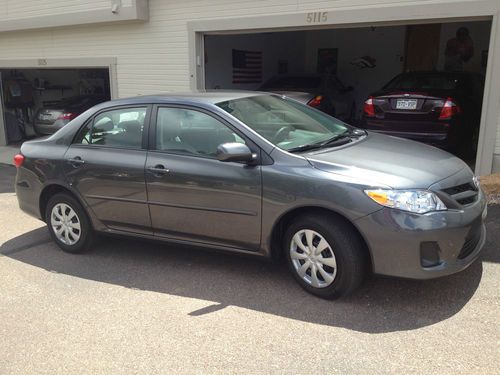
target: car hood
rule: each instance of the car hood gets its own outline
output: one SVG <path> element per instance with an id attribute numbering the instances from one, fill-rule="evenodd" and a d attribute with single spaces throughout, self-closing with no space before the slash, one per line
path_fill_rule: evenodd
<path id="1" fill-rule="evenodd" d="M 426 189 L 433 184 L 468 167 L 462 160 L 442 150 L 416 142 L 400 138 L 373 133 L 369 133 L 365 138 L 347 146 L 311 152 L 303 155 L 315 168 L 347 177 L 364 185 L 399 189 L 420 188 Z"/>

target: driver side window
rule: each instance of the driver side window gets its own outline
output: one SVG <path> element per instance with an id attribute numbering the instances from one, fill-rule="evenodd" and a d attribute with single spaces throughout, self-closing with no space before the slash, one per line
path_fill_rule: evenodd
<path id="1" fill-rule="evenodd" d="M 234 142 L 244 143 L 246 142 L 231 129 L 215 118 L 205 113 L 195 110 L 179 108 L 164 108 L 158 108 L 156 132 L 156 149 L 162 151 L 168 151 L 176 153 L 182 153 L 207 157 L 215 157 L 218 146 L 223 143 Z"/>

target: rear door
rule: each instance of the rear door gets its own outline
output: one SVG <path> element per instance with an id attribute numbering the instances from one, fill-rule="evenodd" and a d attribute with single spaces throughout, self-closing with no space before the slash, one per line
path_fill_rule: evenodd
<path id="1" fill-rule="evenodd" d="M 249 166 L 245 164 L 233 162 L 224 163 L 217 160 L 215 154 L 218 145 L 227 142 L 238 142 L 245 143 L 255 152 L 261 151 L 230 125 L 210 112 L 190 107 L 178 107 L 158 106 L 153 117 L 154 125 L 146 166 L 146 178 L 153 231 L 156 236 L 207 243 L 257 251 L 260 245 L 261 223 L 261 167 L 257 165 Z"/>
<path id="2" fill-rule="evenodd" d="M 150 106 L 142 105 L 138 106 L 112 108 L 100 112 L 84 125 L 69 148 L 65 155 L 65 171 L 68 181 L 79 193 L 102 223 L 112 229 L 138 233 L 151 234 L 151 229 L 144 175 L 144 167 L 146 160 L 147 129 L 151 110 Z"/>

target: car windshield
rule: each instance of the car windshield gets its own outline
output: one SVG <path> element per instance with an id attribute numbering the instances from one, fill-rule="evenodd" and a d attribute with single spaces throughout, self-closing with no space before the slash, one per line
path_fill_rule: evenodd
<path id="1" fill-rule="evenodd" d="M 455 90 L 460 80 L 457 77 L 449 75 L 427 74 L 404 74 L 396 77 L 385 86 L 385 89 L 409 89 L 407 90 L 415 89 L 420 90 L 424 89 L 431 90 Z"/>
<path id="2" fill-rule="evenodd" d="M 305 89 L 317 89 L 321 84 L 321 77 L 309 76 L 288 76 L 284 77 L 276 77 L 270 80 L 264 84 L 261 88 L 262 90 L 277 89 L 294 89 L 298 88 Z"/>
<path id="3" fill-rule="evenodd" d="M 287 98 L 274 95 L 260 95 L 226 101 L 215 104 L 247 125 L 269 141 L 284 150 L 293 150 L 333 139 L 349 131 L 351 127 L 341 121 Z"/>

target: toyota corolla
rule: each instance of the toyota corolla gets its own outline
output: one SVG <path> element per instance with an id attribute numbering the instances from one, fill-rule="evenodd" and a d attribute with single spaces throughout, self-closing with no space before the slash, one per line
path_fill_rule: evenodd
<path id="1" fill-rule="evenodd" d="M 17 168 L 16 191 L 21 209 L 45 222 L 55 243 L 66 252 L 77 253 L 89 249 L 98 233 L 154 239 L 270 258 L 285 258 L 294 277 L 303 288 L 320 297 L 337 298 L 355 290 L 369 273 L 417 279 L 437 278 L 463 270 L 477 258 L 485 240 L 486 201 L 475 176 L 465 163 L 445 151 L 408 140 L 357 129 L 319 111 L 279 95 L 253 92 L 220 92 L 131 98 L 102 103 L 86 111 L 49 138 L 25 142 L 15 160 Z"/>

